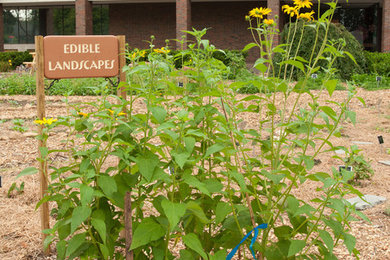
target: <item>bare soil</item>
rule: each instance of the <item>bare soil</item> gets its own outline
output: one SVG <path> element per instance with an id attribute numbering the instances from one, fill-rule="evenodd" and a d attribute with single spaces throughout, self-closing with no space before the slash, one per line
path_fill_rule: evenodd
<path id="1" fill-rule="evenodd" d="M 35 206 L 39 199 L 39 180 L 37 175 L 27 176 L 17 180 L 14 179 L 22 169 L 31 166 L 37 166 L 37 141 L 34 137 L 35 127 L 33 121 L 36 117 L 36 96 L 0 96 L 0 175 L 2 179 L 2 188 L 0 188 L 0 259 L 55 259 L 55 253 L 49 256 L 43 256 L 41 247 L 40 218 L 40 210 L 35 210 Z M 364 211 L 372 223 L 360 220 L 352 223 L 352 233 L 357 239 L 357 248 L 361 253 L 361 259 L 390 259 L 390 216 L 384 215 L 385 209 L 390 209 L 390 167 L 379 163 L 382 160 L 390 160 L 390 155 L 386 153 L 386 149 L 390 147 L 390 90 L 383 90 L 372 92 L 359 90 L 357 94 L 366 100 L 366 106 L 361 105 L 358 101 L 354 101 L 350 108 L 357 112 L 357 122 L 355 127 L 350 123 L 343 123 L 342 138 L 333 140 L 336 144 L 350 146 L 353 141 L 373 142 L 371 144 L 359 145 L 366 159 L 370 161 L 374 170 L 375 174 L 371 180 L 362 182 L 355 187 L 365 194 L 379 195 L 387 198 L 387 202 Z M 62 101 L 63 97 L 52 96 L 46 98 L 46 113 L 48 117 L 56 117 L 66 114 L 66 106 Z M 318 157 L 322 162 L 314 169 L 329 172 L 332 166 L 337 167 L 340 163 L 331 156 L 336 154 L 325 154 Z M 311 199 L 314 195 L 315 184 L 306 183 L 300 190 L 293 191 L 302 199 Z M 15 181 L 18 187 L 23 180 L 25 184 L 24 193 L 18 194 L 14 191 L 11 197 L 7 197 L 7 191 Z M 55 147 L 61 147 L 60 141 L 66 134 L 58 131 L 51 136 L 49 145 Z M 25 119 L 24 125 L 28 130 L 23 133 L 13 130 L 14 124 L 13 119 Z M 344 246 L 334 249 L 339 259 L 354 259 L 348 252 Z M 93 101 L 95 97 L 70 97 L 70 102 Z M 339 101 L 344 100 L 347 95 L 346 91 L 335 91 L 334 98 Z M 250 125 L 255 123 L 256 119 L 249 116 L 244 120 Z M 377 136 L 383 136 L 384 141 L 383 148 L 379 145 Z"/>

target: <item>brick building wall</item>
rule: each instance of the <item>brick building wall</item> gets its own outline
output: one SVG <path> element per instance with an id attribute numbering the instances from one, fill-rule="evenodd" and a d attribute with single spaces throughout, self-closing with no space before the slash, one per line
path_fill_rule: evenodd
<path id="1" fill-rule="evenodd" d="M 92 3 L 87 0 L 77 0 L 75 1 L 75 5 L 76 31 L 76 35 L 89 35 L 93 34 L 92 19 Z"/>
<path id="2" fill-rule="evenodd" d="M 160 47 L 165 45 L 165 39 L 176 39 L 176 7 L 175 3 L 156 3 L 154 4 L 113 4 L 109 6 L 110 34 L 117 35 L 122 34 L 126 35 L 126 40 L 131 47 L 144 48 L 148 48 L 148 43 L 143 42 L 150 39 L 150 35 L 156 36 L 155 46 Z M 248 23 L 244 18 L 252 8 L 266 5 L 266 2 L 259 3 L 257 2 L 250 1 L 246 2 L 191 2 L 191 26 L 199 30 L 205 28 L 209 28 L 205 38 L 210 40 L 217 48 L 226 49 L 241 49 L 248 43 L 252 41 L 252 37 L 248 29 Z M 172 41 L 170 46 L 176 46 Z"/>
<path id="3" fill-rule="evenodd" d="M 281 31 L 281 25 L 282 23 L 280 11 L 281 7 L 280 4 L 280 0 L 268 0 L 267 3 L 267 7 L 271 9 L 272 11 L 272 12 L 269 16 L 271 17 L 268 17 L 275 20 L 280 31 Z M 277 36 L 275 36 L 273 40 L 273 46 L 275 46 L 279 44 L 279 37 Z M 276 17 L 278 18 L 276 21 Z"/>
<path id="4" fill-rule="evenodd" d="M 153 4 L 114 4 L 109 6 L 109 33 L 115 35 L 126 35 L 126 42 L 133 48 L 148 48 L 150 44 L 144 41 L 150 41 L 150 36 L 153 35 L 156 37 L 154 44 L 157 47 L 165 46 L 165 39 L 172 39 L 176 38 L 176 25 L 175 20 L 176 12 L 175 3 L 157 3 Z M 174 42 L 170 44 L 174 46 Z"/>
<path id="5" fill-rule="evenodd" d="M 187 34 L 182 31 L 185 30 L 191 30 L 191 1 L 189 0 L 177 0 L 176 3 L 176 39 L 182 40 L 183 35 L 185 37 L 184 40 L 188 39 L 187 38 Z M 186 48 L 187 43 L 185 40 L 183 43 L 183 47 Z M 180 47 L 181 43 L 177 41 L 177 47 Z"/>
<path id="6" fill-rule="evenodd" d="M 382 52 L 390 52 L 390 0 L 383 0 L 383 4 L 382 23 Z"/>

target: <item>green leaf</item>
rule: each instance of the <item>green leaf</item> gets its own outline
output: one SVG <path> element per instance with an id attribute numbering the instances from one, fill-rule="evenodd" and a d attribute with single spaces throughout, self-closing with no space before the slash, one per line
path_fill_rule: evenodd
<path id="1" fill-rule="evenodd" d="M 65 240 L 61 240 L 57 242 L 56 246 L 57 254 L 57 258 L 58 260 L 62 260 L 65 259 L 66 247 L 66 242 Z"/>
<path id="2" fill-rule="evenodd" d="M 215 144 L 211 146 L 207 149 L 206 154 L 205 153 L 204 158 L 206 158 L 212 154 L 213 154 L 222 150 L 223 148 L 224 150 L 224 146 L 221 144 L 217 144 L 219 143 Z"/>
<path id="3" fill-rule="evenodd" d="M 195 146 L 195 142 L 196 142 L 195 138 L 191 137 L 185 137 L 184 139 L 185 145 L 185 147 L 188 153 L 191 154 Z"/>
<path id="4" fill-rule="evenodd" d="M 288 252 L 288 257 L 294 256 L 295 255 L 301 251 L 306 245 L 305 241 L 301 240 L 291 240 L 291 243 Z"/>
<path id="5" fill-rule="evenodd" d="M 331 107 L 327 106 L 321 106 L 320 109 L 331 118 L 334 120 L 336 119 L 334 118 L 338 115 L 337 114 Z"/>
<path id="6" fill-rule="evenodd" d="M 71 233 L 72 233 L 90 216 L 91 212 L 91 208 L 86 206 L 78 206 L 73 210 L 71 222 Z"/>
<path id="7" fill-rule="evenodd" d="M 350 254 L 354 249 L 356 244 L 356 238 L 353 236 L 347 233 L 345 233 L 344 236 L 344 243 L 346 246 Z"/>
<path id="8" fill-rule="evenodd" d="M 254 47 L 258 46 L 258 45 L 254 43 L 250 43 L 248 44 L 243 48 L 242 52 L 245 52 L 249 50 Z"/>
<path id="9" fill-rule="evenodd" d="M 305 73 L 305 69 L 303 63 L 299 61 L 293 60 L 289 60 L 281 62 L 281 65 L 285 64 L 289 64 L 294 66 L 301 70 L 304 74 Z"/>
<path id="10" fill-rule="evenodd" d="M 187 208 L 185 204 L 175 203 L 168 200 L 163 200 L 161 204 L 162 207 L 166 216 L 167 217 L 170 224 L 171 229 L 174 229 L 180 220 L 180 218 L 184 216 Z"/>
<path id="11" fill-rule="evenodd" d="M 146 218 L 139 224 L 135 230 L 133 235 L 133 239 L 130 250 L 140 247 L 149 243 L 157 240 L 164 236 L 165 232 L 163 228 L 151 218 Z"/>
<path id="12" fill-rule="evenodd" d="M 209 223 L 209 219 L 206 216 L 202 208 L 196 203 L 192 201 L 191 201 L 187 203 L 187 210 L 188 210 L 195 216 L 204 224 Z"/>
<path id="13" fill-rule="evenodd" d="M 216 211 L 215 216 L 216 214 L 215 220 L 215 224 L 218 224 L 222 222 L 225 218 L 232 210 L 231 206 L 227 203 L 225 202 L 220 202 L 217 204 Z"/>
<path id="14" fill-rule="evenodd" d="M 66 257 L 70 256 L 73 253 L 82 245 L 85 240 L 86 234 L 87 233 L 82 233 L 74 236 L 69 240 L 68 245 L 66 252 Z"/>
<path id="15" fill-rule="evenodd" d="M 84 206 L 86 206 L 92 201 L 94 189 L 91 187 L 85 184 L 82 184 L 80 188 L 80 196 L 81 204 Z"/>
<path id="16" fill-rule="evenodd" d="M 335 236 L 340 236 L 343 231 L 343 227 L 341 223 L 335 220 L 331 219 L 325 219 L 323 220 L 326 225 L 332 229 Z"/>
<path id="17" fill-rule="evenodd" d="M 99 243 L 99 247 L 101 252 L 102 252 L 104 259 L 109 259 L 109 251 L 108 247 L 104 244 Z"/>
<path id="18" fill-rule="evenodd" d="M 279 238 L 279 240 L 285 239 L 289 239 L 293 230 L 290 226 L 284 225 L 282 226 L 281 226 L 274 228 L 275 235 Z"/>
<path id="19" fill-rule="evenodd" d="M 227 253 L 226 250 L 220 250 L 217 252 L 213 254 L 215 255 L 207 254 L 209 255 L 209 259 L 212 260 L 225 260 L 226 258 Z"/>
<path id="20" fill-rule="evenodd" d="M 258 58 L 253 66 L 255 68 L 261 72 L 264 73 L 268 70 L 268 68 L 264 63 L 269 61 L 263 58 L 259 58 L 259 60 Z"/>
<path id="21" fill-rule="evenodd" d="M 323 241 L 331 253 L 332 253 L 333 249 L 333 240 L 331 236 L 327 231 L 323 230 L 319 230 L 319 233 L 320 237 Z"/>
<path id="22" fill-rule="evenodd" d="M 175 161 L 181 169 L 183 168 L 189 157 L 191 155 L 187 153 L 180 153 L 172 152 L 172 156 L 174 157 Z"/>
<path id="23" fill-rule="evenodd" d="M 101 219 L 97 218 L 92 218 L 91 222 L 92 226 L 96 229 L 100 236 L 104 244 L 106 243 L 106 226 L 105 222 Z"/>
<path id="24" fill-rule="evenodd" d="M 159 124 L 160 124 L 164 123 L 165 119 L 167 115 L 167 114 L 166 110 L 162 107 L 153 107 L 149 110 L 151 110 L 152 114 Z"/>
<path id="25" fill-rule="evenodd" d="M 333 93 L 336 88 L 338 81 L 339 80 L 333 79 L 329 80 L 328 80 L 324 82 L 324 85 L 327 89 L 330 97 Z"/>
<path id="26" fill-rule="evenodd" d="M 46 249 L 53 241 L 54 237 L 53 235 L 50 235 L 46 236 L 43 243 L 43 247 Z"/>
<path id="27" fill-rule="evenodd" d="M 202 245 L 196 234 L 192 233 L 188 234 L 183 237 L 183 241 L 185 245 L 196 252 L 204 259 L 208 259 L 207 256 L 207 255 L 203 249 Z"/>
<path id="28" fill-rule="evenodd" d="M 354 111 L 346 111 L 345 114 L 346 118 L 349 118 L 354 126 L 356 123 L 356 112 Z"/>
<path id="29" fill-rule="evenodd" d="M 49 152 L 48 148 L 46 147 L 39 147 L 40 154 L 41 158 L 46 158 Z"/>
<path id="30" fill-rule="evenodd" d="M 151 181 L 154 171 L 157 166 L 159 162 L 159 157 L 151 153 L 147 153 L 149 154 L 139 156 L 136 158 L 136 162 L 138 166 L 139 170 L 141 174 L 147 181 Z"/>
<path id="31" fill-rule="evenodd" d="M 357 61 L 356 60 L 351 53 L 347 51 L 343 51 L 356 65 L 357 63 Z"/>
<path id="32" fill-rule="evenodd" d="M 28 167 L 24 169 L 17 175 L 16 179 L 17 179 L 23 176 L 36 174 L 38 171 L 38 169 L 34 167 Z"/>
<path id="33" fill-rule="evenodd" d="M 117 186 L 115 181 L 114 178 L 111 177 L 107 175 L 102 175 L 98 177 L 98 182 L 97 180 L 98 185 L 102 190 L 105 195 L 109 197 L 113 197 L 113 195 L 117 190 Z"/>
<path id="34" fill-rule="evenodd" d="M 206 184 L 205 184 L 201 182 L 195 177 L 189 174 L 185 175 L 183 177 L 184 182 L 191 186 L 196 188 L 201 192 L 204 194 L 205 194 L 210 197 L 211 195 L 208 189 L 207 188 Z"/>

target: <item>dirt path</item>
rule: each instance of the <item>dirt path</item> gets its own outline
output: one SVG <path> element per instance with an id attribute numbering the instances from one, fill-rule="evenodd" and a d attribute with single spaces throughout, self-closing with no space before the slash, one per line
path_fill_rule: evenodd
<path id="1" fill-rule="evenodd" d="M 3 186 L 0 190 L 0 259 L 56 259 L 54 256 L 44 258 L 41 254 L 41 243 L 39 210 L 35 212 L 35 206 L 38 201 L 39 183 L 38 176 L 28 176 L 16 181 L 19 186 L 23 180 L 25 183 L 24 193 L 7 198 L 7 190 L 15 180 L 15 176 L 24 168 L 30 166 L 37 166 L 37 142 L 34 138 L 35 127 L 33 121 L 36 117 L 35 96 L 0 96 L 0 175 L 2 179 Z M 386 166 L 379 163 L 380 160 L 390 160 L 390 155 L 382 152 L 378 144 L 377 136 L 382 135 L 385 141 L 384 148 L 390 148 L 390 90 L 371 92 L 359 90 L 359 95 L 366 99 L 366 108 L 357 102 L 352 103 L 351 108 L 357 112 L 357 127 L 347 123 L 343 125 L 342 138 L 336 141 L 339 145 L 350 146 L 352 141 L 359 141 L 372 142 L 372 144 L 358 146 L 363 150 L 365 157 L 371 161 L 375 174 L 371 181 L 364 182 L 357 188 L 365 194 L 379 195 L 387 198 L 387 202 L 363 212 L 368 216 L 372 223 L 357 221 L 352 224 L 352 233 L 357 237 L 357 247 L 361 254 L 361 259 L 390 259 L 390 217 L 384 214 L 385 208 L 390 208 L 390 166 Z M 55 117 L 66 114 L 65 106 L 62 101 L 63 97 L 47 97 L 47 104 L 46 109 L 48 117 Z M 337 166 L 336 160 L 327 155 L 318 158 L 322 161 L 318 169 L 329 172 L 331 166 Z M 310 198 L 313 187 L 308 183 L 300 190 L 295 192 L 302 198 Z M 353 259 L 343 246 L 335 250 L 340 259 Z M 14 130 L 15 124 L 15 119 L 23 119 L 22 127 L 26 128 L 24 134 Z M 53 147 L 58 145 L 64 133 L 57 132 L 51 138 Z M 87 101 L 94 101 L 95 97 L 71 97 L 70 102 Z M 345 92 L 335 92 L 336 98 L 341 100 L 345 96 Z M 249 117 L 245 120 L 250 123 L 254 120 Z"/>

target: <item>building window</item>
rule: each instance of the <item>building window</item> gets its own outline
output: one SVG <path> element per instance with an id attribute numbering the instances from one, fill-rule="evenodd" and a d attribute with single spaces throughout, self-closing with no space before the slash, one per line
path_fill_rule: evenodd
<path id="1" fill-rule="evenodd" d="M 335 15 L 336 19 L 339 19 L 340 23 L 344 25 L 348 31 L 352 33 L 355 37 L 363 46 L 365 50 L 374 51 L 380 51 L 380 44 L 379 37 L 381 33 L 380 30 L 380 23 L 378 18 L 379 8 L 378 4 L 368 6 L 342 6 L 341 8 L 337 9 Z"/>
<path id="2" fill-rule="evenodd" d="M 93 34 L 96 35 L 107 35 L 109 32 L 109 12 L 108 5 L 94 5 L 93 8 Z"/>
<path id="3" fill-rule="evenodd" d="M 74 35 L 75 33 L 75 8 L 72 6 L 63 6 L 59 8 L 53 8 L 53 25 L 54 23 L 53 34 L 56 35 Z"/>
<path id="4" fill-rule="evenodd" d="M 40 34 L 40 28 L 39 9 L 18 8 L 14 9 L 5 9 L 3 13 L 4 17 L 4 43 L 9 44 L 23 44 L 34 43 L 34 36 Z"/>

